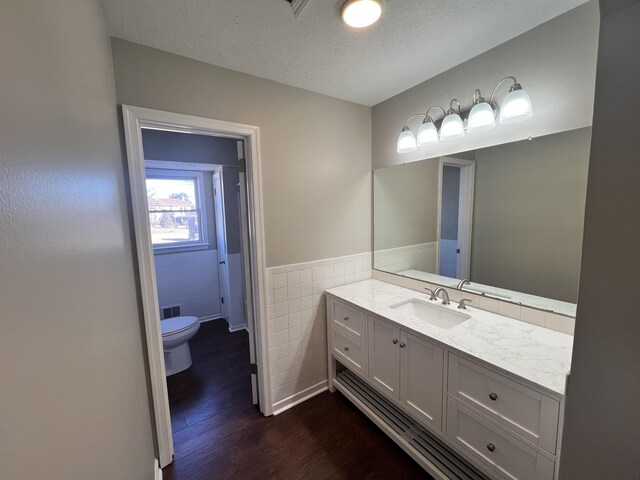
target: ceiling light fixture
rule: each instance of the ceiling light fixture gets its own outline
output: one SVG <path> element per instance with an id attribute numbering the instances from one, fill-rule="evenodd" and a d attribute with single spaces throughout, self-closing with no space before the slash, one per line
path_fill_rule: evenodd
<path id="1" fill-rule="evenodd" d="M 530 97 L 513 75 L 503 79 L 495 86 L 489 102 L 485 101 L 479 89 L 474 90 L 472 109 L 462 111 L 460 102 L 455 98 L 451 100 L 449 109 L 445 111 L 442 107 L 436 106 L 431 107 L 423 114 L 415 114 L 408 118 L 398 139 L 397 153 L 408 153 L 416 151 L 420 147 L 436 144 L 440 141 L 460 139 L 465 136 L 465 132 L 470 133 L 476 133 L 486 131 L 496 127 L 496 117 L 499 117 L 499 124 L 508 124 L 515 123 L 529 119 L 533 114 Z M 494 102 L 495 95 L 499 87 L 508 79 L 513 82 L 501 106 Z M 416 137 L 408 126 L 409 121 L 416 117 L 422 117 L 423 121 L 419 129 Z M 443 118 L 436 122 L 429 114 L 433 108 L 443 111 Z M 457 103 L 457 112 L 452 106 Z M 465 129 L 464 120 L 468 121 Z"/>
<path id="2" fill-rule="evenodd" d="M 382 13 L 382 0 L 349 0 L 343 5 L 342 12 L 342 17 L 344 22 L 348 25 L 354 28 L 365 28 L 377 22 Z"/>

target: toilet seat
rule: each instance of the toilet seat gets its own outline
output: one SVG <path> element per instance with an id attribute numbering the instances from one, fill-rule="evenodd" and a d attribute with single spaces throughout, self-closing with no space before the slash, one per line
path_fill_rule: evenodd
<path id="1" fill-rule="evenodd" d="M 192 328 L 198 324 L 198 318 L 194 316 L 179 316 L 160 321 L 161 325 L 162 337 L 165 337 L 177 334 L 183 332 Z"/>

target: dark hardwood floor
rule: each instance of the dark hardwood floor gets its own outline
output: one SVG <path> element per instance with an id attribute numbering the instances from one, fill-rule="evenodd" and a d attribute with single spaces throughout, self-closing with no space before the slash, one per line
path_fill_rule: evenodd
<path id="1" fill-rule="evenodd" d="M 174 463 L 163 470 L 164 480 L 237 479 L 418 479 L 431 478 L 353 405 L 340 394 L 323 393 L 275 417 L 265 418 L 251 404 L 248 339 L 246 331 L 229 333 L 224 319 L 202 324 L 199 332 L 190 342 L 193 364 L 189 370 L 167 378 L 174 436 L 175 454 Z"/>

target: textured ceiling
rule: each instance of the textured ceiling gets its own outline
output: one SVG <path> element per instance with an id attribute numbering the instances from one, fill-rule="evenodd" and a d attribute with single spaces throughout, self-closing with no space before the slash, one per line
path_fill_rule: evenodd
<path id="1" fill-rule="evenodd" d="M 360 31 L 351 30 L 341 22 L 339 13 L 344 0 L 310 0 L 298 18 L 294 17 L 290 4 L 284 0 L 102 0 L 110 35 L 234 70 L 370 106 L 376 104 L 504 42 L 585 2 L 585 0 L 386 0 L 382 20 L 375 25 Z"/>

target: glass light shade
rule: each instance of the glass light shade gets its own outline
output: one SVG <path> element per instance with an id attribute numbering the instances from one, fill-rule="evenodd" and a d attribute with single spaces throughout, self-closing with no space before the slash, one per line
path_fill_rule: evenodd
<path id="1" fill-rule="evenodd" d="M 397 146 L 397 153 L 408 153 L 416 151 L 417 147 L 416 138 L 411 130 L 407 129 L 403 129 L 398 139 Z"/>
<path id="2" fill-rule="evenodd" d="M 417 142 L 418 146 L 423 146 L 437 144 L 439 141 L 437 129 L 435 125 L 429 121 L 422 124 L 418 132 L 417 137 Z"/>
<path id="3" fill-rule="evenodd" d="M 342 12 L 342 18 L 346 24 L 354 28 L 365 28 L 375 23 L 380 18 L 382 11 L 382 4 L 377 0 L 349 0 L 344 4 Z"/>
<path id="4" fill-rule="evenodd" d="M 470 112 L 468 120 L 468 132 L 480 132 L 492 129 L 496 126 L 495 115 L 494 111 L 490 105 L 485 102 L 475 104 Z"/>
<path id="5" fill-rule="evenodd" d="M 533 116 L 531 102 L 529 97 L 525 90 L 520 89 L 518 90 L 514 90 L 507 94 L 500 109 L 500 116 L 499 120 L 501 124 L 507 124 L 516 123 L 528 119 Z"/>
<path id="6" fill-rule="evenodd" d="M 451 140 L 461 138 L 464 136 L 464 126 L 461 118 L 458 114 L 454 113 L 449 113 L 444 119 L 441 126 L 440 133 L 440 139 L 444 141 L 447 140 Z"/>

